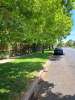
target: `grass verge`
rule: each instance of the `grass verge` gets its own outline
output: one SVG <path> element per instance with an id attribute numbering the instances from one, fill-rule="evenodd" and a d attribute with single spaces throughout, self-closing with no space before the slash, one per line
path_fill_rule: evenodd
<path id="1" fill-rule="evenodd" d="M 42 65 L 44 63 L 48 60 L 48 56 L 53 53 L 48 51 L 47 51 L 43 54 L 39 53 L 33 54 L 29 56 L 15 59 L 15 61 L 7 63 L 1 64 L 0 65 L 0 96 L 3 96 L 4 98 L 4 95 L 12 94 L 16 94 L 21 92 L 22 91 L 28 90 L 27 89 L 31 81 L 35 79 L 38 72 L 43 68 Z M 6 98 L 1 100 L 7 100 L 9 99 L 5 99 L 7 98 L 5 97 Z"/>

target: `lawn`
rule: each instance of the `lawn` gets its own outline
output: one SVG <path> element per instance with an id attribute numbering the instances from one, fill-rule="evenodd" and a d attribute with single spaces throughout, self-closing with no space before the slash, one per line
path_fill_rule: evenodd
<path id="1" fill-rule="evenodd" d="M 31 81 L 35 79 L 38 72 L 43 68 L 42 64 L 46 62 L 48 60 L 48 56 L 53 53 L 50 52 L 48 51 L 43 54 L 39 53 L 33 54 L 29 56 L 24 57 L 15 59 L 15 61 L 7 63 L 1 64 L 0 65 L 0 95 L 1 97 L 8 94 L 12 94 L 21 93 L 19 92 L 23 91 L 27 90 L 28 86 L 29 86 Z M 4 100 L 8 100 L 6 99 L 1 99 Z"/>

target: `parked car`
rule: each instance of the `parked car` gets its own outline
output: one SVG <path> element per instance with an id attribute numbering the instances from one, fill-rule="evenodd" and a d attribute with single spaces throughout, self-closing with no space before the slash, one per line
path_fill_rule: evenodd
<path id="1" fill-rule="evenodd" d="M 63 55 L 63 49 L 61 48 L 55 48 L 54 51 L 54 55 Z"/>

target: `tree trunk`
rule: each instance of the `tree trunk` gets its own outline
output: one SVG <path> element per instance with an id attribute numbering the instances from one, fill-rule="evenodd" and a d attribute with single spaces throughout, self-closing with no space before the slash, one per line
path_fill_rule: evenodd
<path id="1" fill-rule="evenodd" d="M 51 50 L 50 44 L 49 46 L 49 50 Z"/>
<path id="2" fill-rule="evenodd" d="M 44 54 L 44 45 L 42 45 L 42 54 Z"/>
<path id="3" fill-rule="evenodd" d="M 52 44 L 52 49 L 54 49 L 54 46 Z"/>
<path id="4" fill-rule="evenodd" d="M 32 52 L 36 52 L 37 51 L 37 47 L 35 43 L 33 44 L 32 45 Z"/>

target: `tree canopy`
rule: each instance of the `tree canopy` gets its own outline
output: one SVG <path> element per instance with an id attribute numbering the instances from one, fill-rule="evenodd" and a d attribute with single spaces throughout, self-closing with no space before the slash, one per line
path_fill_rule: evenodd
<path id="1" fill-rule="evenodd" d="M 72 24 L 70 11 L 72 8 L 72 0 L 39 0 L 4 0 L 0 1 L 0 13 L 1 11 L 0 18 L 0 42 L 6 42 L 10 43 L 17 42 L 27 41 L 29 43 L 35 43 L 33 42 L 39 43 L 37 42 L 46 43 L 54 43 L 51 41 L 55 41 L 54 42 L 58 39 L 58 40 L 63 38 L 68 35 L 71 29 Z"/>

